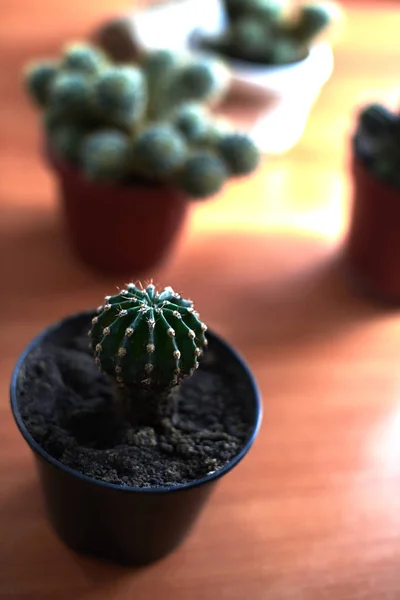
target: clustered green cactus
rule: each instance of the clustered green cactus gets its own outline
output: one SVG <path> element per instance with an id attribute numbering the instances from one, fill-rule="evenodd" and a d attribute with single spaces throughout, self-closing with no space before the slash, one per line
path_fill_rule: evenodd
<path id="1" fill-rule="evenodd" d="M 105 297 L 105 304 L 99 307 L 89 332 L 91 346 L 98 368 L 109 377 L 116 386 L 117 391 L 129 413 L 135 418 L 153 420 L 161 417 L 170 391 L 186 378 L 191 376 L 199 366 L 199 359 L 207 345 L 205 334 L 207 327 L 200 320 L 192 301 L 184 299 L 169 286 L 158 292 L 153 283 L 144 287 L 131 283 L 116 295 Z"/>
<path id="2" fill-rule="evenodd" d="M 227 26 L 220 36 L 201 39 L 202 47 L 230 58 L 239 59 L 266 65 L 278 65 L 289 64 L 304 59 L 308 54 L 310 46 L 316 37 L 330 25 L 338 9 L 335 4 L 324 2 L 307 3 L 288 10 L 288 0 L 224 0 L 225 10 L 227 18 Z"/>
<path id="3" fill-rule="evenodd" d="M 106 183 L 133 183 L 145 179 L 176 186 L 193 198 L 206 198 L 219 192 L 230 177 L 248 174 L 257 168 L 260 156 L 252 141 L 245 135 L 233 133 L 220 127 L 211 114 L 209 105 L 221 99 L 227 90 L 228 72 L 219 60 L 204 58 L 192 59 L 171 51 L 161 50 L 145 54 L 137 64 L 116 63 L 100 49 L 90 43 L 77 43 L 66 46 L 58 61 L 42 61 L 29 66 L 25 75 L 26 89 L 43 114 L 43 123 L 50 149 L 60 158 L 77 167 L 91 180 Z"/>
<path id="4" fill-rule="evenodd" d="M 395 189 L 400 191 L 400 114 L 380 104 L 374 103 L 363 107 L 358 116 L 357 128 L 353 139 L 355 152 L 357 157 L 371 173 Z"/>

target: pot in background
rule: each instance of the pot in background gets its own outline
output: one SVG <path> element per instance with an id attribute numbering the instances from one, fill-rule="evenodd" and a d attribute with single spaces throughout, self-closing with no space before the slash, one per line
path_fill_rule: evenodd
<path id="1" fill-rule="evenodd" d="M 393 303 L 400 303 L 400 192 L 377 178 L 362 162 L 353 150 L 352 155 L 351 169 L 353 190 L 352 210 L 348 234 L 344 249 L 344 257 L 346 266 L 353 282 L 367 294 L 381 300 Z"/>
<path id="2" fill-rule="evenodd" d="M 139 185 L 121 185 L 101 184 L 87 180 L 79 170 L 61 161 L 51 152 L 47 152 L 47 157 L 55 178 L 61 203 L 68 237 L 75 254 L 90 267 L 107 274 L 117 274 L 133 276 L 154 268 L 166 260 L 186 219 L 189 201 L 186 195 L 179 190 L 168 186 L 139 184 Z"/>

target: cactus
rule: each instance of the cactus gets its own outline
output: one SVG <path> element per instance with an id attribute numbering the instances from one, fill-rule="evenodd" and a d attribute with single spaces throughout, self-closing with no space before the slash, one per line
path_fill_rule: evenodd
<path id="1" fill-rule="evenodd" d="M 390 132 L 394 130 L 397 122 L 398 122 L 398 117 L 392 113 L 389 109 L 382 105 L 378 104 L 371 104 L 362 109 L 358 117 L 361 129 L 371 136 L 378 137 L 390 135 Z"/>
<path id="2" fill-rule="evenodd" d="M 195 199 L 203 199 L 214 195 L 220 191 L 228 178 L 228 172 L 225 164 L 218 156 L 206 151 L 200 151 L 189 157 L 179 174 L 178 185 L 184 191 L 191 197 Z"/>
<path id="3" fill-rule="evenodd" d="M 277 20 L 281 15 L 286 3 L 286 0 L 225 0 L 225 10 L 230 20 L 234 21 L 244 16 L 251 16 L 268 18 L 270 20 Z"/>
<path id="4" fill-rule="evenodd" d="M 92 180 L 107 182 L 117 181 L 122 179 L 129 174 L 130 145 L 128 137 L 118 130 L 104 130 L 87 135 L 83 140 L 80 155 L 83 172 Z"/>
<path id="5" fill-rule="evenodd" d="M 189 143 L 204 142 L 209 132 L 210 126 L 210 117 L 203 107 L 201 105 L 193 103 L 189 103 L 181 106 L 173 113 L 172 120 L 173 124 L 184 136 Z"/>
<path id="6" fill-rule="evenodd" d="M 172 106 L 176 101 L 180 102 L 195 101 L 208 103 L 220 98 L 225 93 L 228 80 L 228 72 L 225 66 L 221 62 L 216 60 L 210 61 L 199 60 L 190 64 L 184 65 L 177 71 L 175 76 L 171 83 L 171 96 Z"/>
<path id="7" fill-rule="evenodd" d="M 243 17 L 232 25 L 228 35 L 228 49 L 233 57 L 240 57 L 256 61 L 267 61 L 273 47 L 274 41 L 270 31 L 263 22 L 253 17 Z"/>
<path id="8" fill-rule="evenodd" d="M 58 157 L 73 165 L 78 164 L 80 158 L 81 146 L 84 136 L 82 129 L 72 125 L 61 125 L 50 130 L 49 137 L 50 146 Z"/>
<path id="9" fill-rule="evenodd" d="M 53 61 L 42 61 L 44 62 L 30 64 L 25 70 L 24 76 L 25 84 L 29 94 L 37 105 L 41 107 L 45 106 L 48 100 L 50 87 L 53 80 L 57 72 L 57 64 Z"/>
<path id="10" fill-rule="evenodd" d="M 103 183 L 124 184 L 147 181 L 153 184 L 176 186 L 196 198 L 205 198 L 218 192 L 229 177 L 241 170 L 228 164 L 232 159 L 228 152 L 225 159 L 217 147 L 223 133 L 220 123 L 210 112 L 208 105 L 219 97 L 226 85 L 226 68 L 218 61 L 203 59 L 194 60 L 174 52 L 161 50 L 143 55 L 137 65 L 117 65 L 103 52 L 88 44 L 74 43 L 65 49 L 58 64 L 45 62 L 28 71 L 26 86 L 36 102 L 39 88 L 43 125 L 50 150 L 80 170 L 87 179 Z"/>
<path id="11" fill-rule="evenodd" d="M 291 36 L 299 43 L 305 45 L 309 45 L 332 21 L 334 9 L 334 5 L 321 2 L 322 3 L 306 4 L 301 7 L 300 10 L 297 21 L 291 29 Z"/>
<path id="12" fill-rule="evenodd" d="M 217 144 L 217 148 L 219 153 L 226 164 L 230 173 L 234 175 L 243 175 L 248 174 L 255 170 L 259 162 L 259 154 L 257 149 L 253 142 L 245 135 L 237 133 L 229 133 L 221 136 Z"/>
<path id="13" fill-rule="evenodd" d="M 149 283 L 144 289 L 131 283 L 116 295 L 105 297 L 105 304 L 99 307 L 97 316 L 93 318 L 90 332 L 91 345 L 97 367 L 114 382 L 130 414 L 134 417 L 142 417 L 145 409 L 145 419 L 152 420 L 157 417 L 162 406 L 172 388 L 194 373 L 199 364 L 198 360 L 207 344 L 205 335 L 206 325 L 200 321 L 192 301 L 184 299 L 169 286 L 158 292 L 154 285 Z"/>
<path id="14" fill-rule="evenodd" d="M 137 67 L 129 66 L 116 67 L 112 66 L 103 70 L 94 83 L 92 91 L 92 98 L 93 104 L 99 114 L 104 119 L 115 125 L 127 126 L 138 121 L 143 117 L 146 107 L 147 91 L 143 74 Z"/>
<path id="15" fill-rule="evenodd" d="M 100 72 L 105 63 L 105 57 L 102 52 L 88 44 L 78 43 L 74 43 L 66 46 L 63 52 L 60 65 L 62 69 L 69 71 L 76 71 L 83 74 L 90 75 L 94 75 Z"/>
<path id="16" fill-rule="evenodd" d="M 146 175 L 154 175 L 161 178 L 170 177 L 184 163 L 186 156 L 186 144 L 182 135 L 169 124 L 159 124 L 147 127 L 143 132 L 139 133 L 134 143 L 133 150 L 133 159 L 139 170 Z"/>
<path id="17" fill-rule="evenodd" d="M 265 65 L 277 65 L 290 64 L 300 61 L 308 55 L 310 45 L 340 14 L 340 10 L 337 5 L 332 2 L 322 2 L 300 6 L 297 11 L 287 11 L 285 0 L 225 0 L 225 9 L 227 16 L 227 25 L 220 35 L 202 39 L 199 45 L 215 54 Z"/>
<path id="18" fill-rule="evenodd" d="M 399 149 L 400 127 L 400 115 L 393 112 L 381 104 L 374 103 L 366 106 L 359 112 L 356 132 L 353 139 L 353 145 L 355 154 L 368 170 L 372 172 L 377 178 L 385 182 L 392 187 L 400 191 L 400 153 Z"/>
<path id="19" fill-rule="evenodd" d="M 86 76 L 80 73 L 68 72 L 59 72 L 54 78 L 50 86 L 48 106 L 62 119 L 66 121 L 84 121 L 88 119 L 92 113 L 91 96 L 91 89 L 90 82 Z"/>

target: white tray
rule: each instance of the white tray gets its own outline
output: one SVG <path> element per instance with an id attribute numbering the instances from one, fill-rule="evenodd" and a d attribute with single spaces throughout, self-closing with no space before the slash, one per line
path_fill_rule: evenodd
<path id="1" fill-rule="evenodd" d="M 257 99 L 256 104 L 252 107 L 251 102 L 246 102 L 246 117 L 243 119 L 243 109 L 236 112 L 241 115 L 236 124 L 246 129 L 263 152 L 271 154 L 280 154 L 292 148 L 302 136 L 312 107 L 333 70 L 333 54 L 329 43 L 319 43 L 312 47 L 307 58 L 293 65 L 264 67 L 251 65 L 243 61 L 229 60 L 232 77 L 231 89 L 232 95 Z M 225 21 L 224 12 L 220 0 L 181 0 L 176 2 L 157 5 L 129 15 L 133 34 L 144 50 L 167 49 L 198 55 L 206 54 L 197 49 L 193 41 L 201 34 L 215 35 L 224 29 Z M 235 111 L 229 115 L 235 123 Z"/>

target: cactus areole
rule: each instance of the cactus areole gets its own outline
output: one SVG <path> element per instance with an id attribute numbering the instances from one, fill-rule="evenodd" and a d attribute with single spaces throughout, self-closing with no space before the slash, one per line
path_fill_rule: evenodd
<path id="1" fill-rule="evenodd" d="M 158 292 L 153 283 L 143 287 L 131 283 L 115 296 L 106 296 L 104 305 L 98 307 L 98 315 L 93 318 L 89 334 L 96 364 L 116 385 L 125 407 L 135 419 L 152 421 L 173 410 L 172 402 L 167 401 L 170 391 L 184 379 L 191 376 L 199 366 L 199 360 L 207 343 L 205 335 L 206 325 L 200 321 L 192 301 L 184 299 L 169 286 Z"/>

